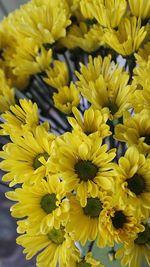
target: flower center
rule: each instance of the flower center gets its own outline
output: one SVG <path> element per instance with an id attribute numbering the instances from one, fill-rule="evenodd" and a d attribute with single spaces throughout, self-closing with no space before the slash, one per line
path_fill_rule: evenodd
<path id="1" fill-rule="evenodd" d="M 35 170 L 40 167 L 42 166 L 42 164 L 39 160 L 40 157 L 45 157 L 43 158 L 47 161 L 49 157 L 48 153 L 46 152 L 39 154 L 35 157 L 33 164 L 33 167 Z"/>
<path id="2" fill-rule="evenodd" d="M 118 111 L 118 106 L 110 100 L 109 101 L 106 106 L 108 107 L 111 112 L 112 116 L 113 115 Z"/>
<path id="3" fill-rule="evenodd" d="M 65 232 L 63 228 L 63 227 L 59 229 L 57 229 L 53 228 L 47 235 L 49 239 L 50 240 L 54 243 L 58 245 L 62 244 L 65 239 L 64 234 L 65 236 Z"/>
<path id="4" fill-rule="evenodd" d="M 123 227 L 124 223 L 128 222 L 127 221 L 126 217 L 122 211 L 120 210 L 118 211 L 116 211 L 114 217 L 111 218 L 113 226 L 117 229 L 119 229 Z"/>
<path id="5" fill-rule="evenodd" d="M 138 236 L 134 241 L 134 243 L 139 245 L 143 245 L 149 242 L 150 242 L 150 227 L 147 225 L 145 225 L 145 230 L 143 232 L 139 233 L 138 232 Z"/>
<path id="6" fill-rule="evenodd" d="M 81 262 L 77 264 L 77 267 L 91 267 L 91 264 L 87 263 L 83 260 Z"/>
<path id="7" fill-rule="evenodd" d="M 146 135 L 144 136 L 145 138 L 144 142 L 148 145 L 150 145 L 150 135 Z"/>
<path id="8" fill-rule="evenodd" d="M 136 174 L 131 178 L 126 180 L 128 184 L 128 186 L 127 186 L 130 190 L 131 191 L 137 195 L 139 195 L 144 191 L 146 187 L 144 178 L 141 176 L 137 174 Z"/>
<path id="9" fill-rule="evenodd" d="M 42 197 L 41 202 L 42 203 L 40 203 L 43 210 L 48 214 L 50 213 L 57 208 L 56 202 L 57 200 L 56 196 L 53 192 L 52 194 L 46 194 L 46 195 Z"/>
<path id="10" fill-rule="evenodd" d="M 87 205 L 83 208 L 84 212 L 84 214 L 89 216 L 92 217 L 98 217 L 102 209 L 102 205 L 99 199 L 97 198 L 88 198 L 87 201 Z"/>
<path id="11" fill-rule="evenodd" d="M 75 171 L 77 174 L 80 180 L 86 181 L 91 180 L 93 180 L 94 179 L 96 175 L 98 170 L 97 166 L 90 161 L 88 160 L 79 160 L 75 165 Z"/>

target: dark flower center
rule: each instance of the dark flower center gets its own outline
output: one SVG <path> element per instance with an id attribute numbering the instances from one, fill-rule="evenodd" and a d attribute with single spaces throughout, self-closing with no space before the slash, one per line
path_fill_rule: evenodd
<path id="1" fill-rule="evenodd" d="M 145 135 L 144 138 L 145 136 L 144 142 L 148 145 L 150 145 L 150 135 Z"/>
<path id="2" fill-rule="evenodd" d="M 43 210 L 48 214 L 50 213 L 57 208 L 56 202 L 57 200 L 56 196 L 53 192 L 52 194 L 46 194 L 46 195 L 42 197 L 41 202 L 42 203 L 40 203 Z"/>
<path id="3" fill-rule="evenodd" d="M 38 154 L 35 158 L 33 163 L 33 167 L 35 170 L 40 167 L 42 166 L 42 164 L 39 160 L 40 157 L 45 157 L 43 158 L 47 161 L 49 157 L 48 153 L 46 152 L 44 153 Z"/>
<path id="4" fill-rule="evenodd" d="M 108 107 L 111 112 L 112 116 L 113 115 L 118 111 L 118 106 L 110 100 L 109 101 L 106 106 Z"/>
<path id="5" fill-rule="evenodd" d="M 86 181 L 91 180 L 93 180 L 95 177 L 98 171 L 98 167 L 89 160 L 79 160 L 75 165 L 74 167 L 75 171 L 77 174 L 80 180 Z"/>
<path id="6" fill-rule="evenodd" d="M 49 239 L 49 240 L 58 245 L 62 244 L 65 239 L 64 234 L 65 236 L 65 232 L 63 228 L 63 227 L 59 229 L 57 229 L 53 228 L 47 235 Z"/>
<path id="7" fill-rule="evenodd" d="M 92 217 L 99 217 L 99 215 L 102 209 L 102 205 L 99 199 L 97 198 L 88 198 L 87 201 L 87 205 L 82 209 L 84 210 L 84 214 L 89 216 Z"/>
<path id="8" fill-rule="evenodd" d="M 131 191 L 137 195 L 140 195 L 146 188 L 145 180 L 144 179 L 141 175 L 135 174 L 133 177 L 126 180 L 128 184 L 127 186 L 130 190 Z"/>
<path id="9" fill-rule="evenodd" d="M 119 229 L 123 227 L 123 226 L 127 221 L 126 217 L 122 211 L 120 210 L 118 211 L 116 211 L 114 215 L 115 216 L 111 218 L 113 226 L 117 229 Z"/>
<path id="10" fill-rule="evenodd" d="M 150 242 L 150 227 L 147 225 L 145 225 L 145 230 L 143 232 L 139 233 L 138 232 L 138 236 L 134 241 L 134 243 L 139 245 L 143 245 L 149 242 Z"/>
<path id="11" fill-rule="evenodd" d="M 91 267 L 91 264 L 87 263 L 83 260 L 81 262 L 77 264 L 77 267 Z"/>

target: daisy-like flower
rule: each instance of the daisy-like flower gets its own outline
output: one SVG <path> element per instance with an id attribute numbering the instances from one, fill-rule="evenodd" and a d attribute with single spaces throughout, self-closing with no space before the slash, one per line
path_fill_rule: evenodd
<path id="1" fill-rule="evenodd" d="M 97 135 L 100 137 L 105 138 L 105 137 L 110 135 L 112 133 L 109 131 L 109 127 L 106 123 L 108 119 L 108 114 L 105 109 L 99 110 L 94 109 L 91 107 L 87 110 L 85 110 L 83 117 L 83 119 L 78 109 L 74 107 L 72 110 L 74 117 L 69 117 L 68 120 L 74 130 L 81 131 L 85 133 L 87 135 L 91 137 L 95 138 L 95 135 Z"/>
<path id="2" fill-rule="evenodd" d="M 75 72 L 79 80 L 76 83 L 80 90 L 82 95 L 97 109 L 101 109 L 107 107 L 108 111 L 110 114 L 109 119 L 118 118 L 122 116 L 124 110 L 126 110 L 131 107 L 130 98 L 136 87 L 133 85 L 128 85 L 129 75 L 116 65 L 112 62 L 110 62 L 111 57 L 107 57 L 102 61 L 101 57 L 97 57 L 99 58 L 92 60 L 90 57 L 90 61 L 87 67 L 82 65 L 81 66 L 81 73 Z"/>
<path id="3" fill-rule="evenodd" d="M 127 17 L 122 19 L 118 27 L 118 30 L 110 30 L 112 29 L 107 30 L 103 37 L 103 41 L 111 47 L 118 53 L 124 56 L 128 56 L 137 51 L 142 43 L 147 34 L 146 29 L 147 28 L 141 27 L 141 23 L 140 20 L 135 17 Z"/>
<path id="4" fill-rule="evenodd" d="M 119 140 L 120 141 L 126 142 L 128 146 L 130 146 L 135 145 L 141 153 L 150 153 L 150 111 L 146 109 L 144 109 L 139 113 L 138 113 L 133 116 L 128 112 L 125 112 L 123 118 L 123 124 L 118 124 L 115 128 L 115 136 L 114 134 L 115 139 Z"/>
<path id="5" fill-rule="evenodd" d="M 94 241 L 97 237 L 98 243 L 101 247 L 102 247 L 106 245 L 107 244 L 107 240 L 106 236 L 103 235 L 102 230 L 103 230 L 102 223 L 104 219 L 103 214 L 104 216 L 104 209 L 108 209 L 112 200 L 111 196 L 107 196 L 106 192 L 100 192 L 100 190 L 97 194 L 97 197 L 91 197 L 89 194 L 87 198 L 86 205 L 82 206 L 75 196 L 71 196 L 69 199 L 70 205 L 70 218 L 66 227 L 75 241 L 80 241 L 83 246 L 84 246 L 87 240 Z M 80 222 L 79 224 L 79 220 L 80 218 Z"/>
<path id="6" fill-rule="evenodd" d="M 59 229 L 54 229 L 56 228 L 51 229 L 47 234 L 40 234 L 40 233 L 36 235 L 29 232 L 29 233 L 23 235 L 18 237 L 17 239 L 17 243 L 25 248 L 23 252 L 27 254 L 26 259 L 30 259 L 38 253 L 38 255 L 36 258 L 36 266 L 41 267 L 56 267 L 58 262 L 60 267 L 63 266 L 71 266 L 71 262 L 70 260 L 74 250 L 75 249 L 73 241 L 71 239 L 62 225 Z"/>
<path id="7" fill-rule="evenodd" d="M 144 217 L 147 217 L 150 212 L 150 160 L 145 158 L 144 154 L 140 154 L 138 150 L 134 147 L 129 147 L 124 156 L 119 159 L 118 165 L 116 165 L 116 175 L 117 191 L 120 196 L 120 202 L 122 198 L 126 203 L 130 204 L 135 211 L 135 212 L 139 217 L 142 213 Z"/>
<path id="8" fill-rule="evenodd" d="M 132 14 L 138 17 L 141 17 L 143 19 L 149 18 L 150 16 L 150 2 L 146 0 L 142 0 L 138 1 L 134 0 L 129 0 L 129 2 L 128 0 L 129 4 Z"/>
<path id="9" fill-rule="evenodd" d="M 78 106 L 80 102 L 80 96 L 78 91 L 75 85 L 71 82 L 70 86 L 65 86 L 60 88 L 58 93 L 54 93 L 53 96 L 54 104 L 56 108 L 63 112 L 67 114 L 70 114 L 72 112 L 72 108 Z"/>
<path id="10" fill-rule="evenodd" d="M 10 111 L 6 111 L 2 116 L 3 120 L 4 118 L 5 123 L 1 124 L 2 131 L 1 129 L 0 134 L 4 135 L 8 135 L 12 136 L 12 135 L 16 136 L 16 134 L 21 136 L 24 130 L 32 130 L 34 131 L 36 127 L 39 123 L 38 110 L 37 104 L 36 103 L 32 103 L 31 100 L 21 99 L 19 100 L 20 106 L 18 105 L 10 106 Z"/>
<path id="11" fill-rule="evenodd" d="M 140 48 L 138 51 L 139 52 L 135 54 L 135 57 L 137 61 L 138 65 L 145 65 L 150 59 L 150 42 L 148 42 L 142 47 L 144 48 Z"/>
<path id="12" fill-rule="evenodd" d="M 69 76 L 67 67 L 65 63 L 61 61 L 57 60 L 54 60 L 52 66 L 47 69 L 46 72 L 47 77 L 43 77 L 43 81 L 47 83 L 49 85 L 53 87 L 58 90 L 60 90 L 58 89 L 64 86 L 67 86 L 69 83 Z"/>
<path id="13" fill-rule="evenodd" d="M 110 27 L 114 28 L 118 26 L 126 10 L 127 4 L 125 0 L 98 0 L 94 1 L 86 0 L 81 0 L 80 7 L 81 5 L 81 11 L 85 18 L 93 18 L 101 25 L 105 27 Z"/>
<path id="14" fill-rule="evenodd" d="M 62 137 L 57 139 L 57 145 L 54 151 L 58 151 L 56 155 L 48 161 L 47 168 L 50 172 L 54 167 L 55 164 L 60 174 L 66 185 L 66 190 L 69 192 L 73 190 L 77 191 L 77 197 L 80 201 L 82 206 L 85 206 L 87 202 L 87 196 L 89 192 L 92 197 L 97 197 L 98 192 L 99 188 L 106 190 L 113 190 L 113 182 L 112 175 L 113 177 L 112 165 L 111 161 L 113 160 L 116 154 L 114 149 L 107 151 L 108 149 L 107 145 L 102 145 L 102 139 L 98 137 L 92 139 L 81 132 L 76 133 L 65 133 Z"/>
<path id="15" fill-rule="evenodd" d="M 10 185 L 14 185 L 14 184 L 27 182 L 31 184 L 38 180 L 40 180 L 45 177 L 46 169 L 46 165 L 45 167 L 46 162 L 50 156 L 51 152 L 51 145 L 55 138 L 54 134 L 48 133 L 42 125 L 39 125 L 35 130 L 34 134 L 26 130 L 21 136 L 15 136 L 11 137 L 13 143 L 6 144 L 3 148 L 4 151 L 0 152 L 0 157 L 4 159 L 0 164 L 0 166 L 3 170 L 8 172 L 3 177 L 3 181 L 11 181 Z"/>
<path id="16" fill-rule="evenodd" d="M 5 77 L 4 71 L 0 69 L 0 113 L 2 113 L 9 109 L 11 105 L 14 105 L 15 103 L 14 90 L 9 86 L 7 81 Z"/>
<path id="17" fill-rule="evenodd" d="M 96 260 L 92 257 L 92 253 L 90 252 L 88 252 L 86 256 L 81 258 L 80 255 L 79 251 L 77 249 L 73 255 L 72 254 L 71 267 L 95 267 L 95 266 L 99 267 L 103 267 L 103 266 L 100 262 Z M 71 266 L 66 266 L 69 267 Z"/>
<path id="18" fill-rule="evenodd" d="M 150 264 L 150 228 L 149 224 L 144 224 L 145 229 L 137 234 L 136 238 L 128 240 L 128 242 L 123 244 L 123 245 L 117 252 L 115 256 L 117 257 L 115 258 L 121 258 L 121 265 L 124 266 L 129 265 L 129 267 L 140 267 L 143 257 L 145 258 L 149 266 Z"/>
<path id="19" fill-rule="evenodd" d="M 135 91 L 131 97 L 131 100 L 132 106 L 134 109 L 136 113 L 140 112 L 144 109 L 147 109 L 150 113 L 150 98 L 149 85 L 147 85 L 142 89 L 140 89 L 140 88 L 136 90 Z"/>
<path id="20" fill-rule="evenodd" d="M 23 185 L 23 187 L 17 189 L 13 192 L 9 192 L 6 194 L 7 198 L 18 202 L 11 207 L 11 213 L 13 217 L 20 218 L 29 217 L 25 220 L 29 223 L 29 228 L 32 229 L 32 233 L 48 233 L 50 229 L 54 228 L 59 229 L 60 225 L 63 221 L 67 221 L 69 208 L 69 202 L 62 198 L 65 198 L 65 194 L 63 182 L 62 182 L 55 176 L 50 176 L 45 178 L 48 179 L 40 181 L 33 186 L 29 185 Z"/>
<path id="21" fill-rule="evenodd" d="M 150 60 L 149 58 L 145 64 L 145 61 L 142 61 L 142 64 L 141 61 L 136 61 L 140 64 L 135 68 L 134 69 L 134 78 L 133 78 L 135 83 L 138 85 L 142 86 L 140 87 L 145 87 L 150 86 L 150 78 L 149 74 L 150 70 Z"/>

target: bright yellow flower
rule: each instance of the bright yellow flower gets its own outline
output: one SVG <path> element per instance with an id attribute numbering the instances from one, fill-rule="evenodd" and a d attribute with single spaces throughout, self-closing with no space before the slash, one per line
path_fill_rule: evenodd
<path id="1" fill-rule="evenodd" d="M 121 203 L 121 199 L 126 203 L 130 204 L 134 210 L 136 215 L 140 217 L 142 215 L 147 218 L 150 213 L 150 159 L 146 159 L 144 155 L 139 153 L 139 151 L 134 147 L 130 147 L 126 152 L 124 156 L 119 159 L 119 162 L 117 166 L 116 164 L 116 179 L 117 189 L 119 200 Z"/>
<path id="2" fill-rule="evenodd" d="M 133 76 L 134 81 L 136 84 L 142 86 L 140 87 L 145 87 L 150 86 L 150 74 L 149 76 L 150 70 L 150 60 L 149 58 L 147 62 L 146 63 L 143 59 L 141 64 L 141 60 L 138 62 L 136 62 L 140 64 L 135 68 L 134 69 L 134 78 Z"/>
<path id="3" fill-rule="evenodd" d="M 29 217 L 24 221 L 27 221 L 29 225 L 29 229 L 35 234 L 43 233 L 48 233 L 50 229 L 54 228 L 59 229 L 61 223 L 68 220 L 69 203 L 65 198 L 64 184 L 55 176 L 48 176 L 46 180 L 39 181 L 39 182 L 32 186 L 30 185 L 23 185 L 23 187 L 17 189 L 13 192 L 7 192 L 6 197 L 16 202 L 18 202 L 11 207 L 11 216 L 18 218 L 22 218 Z"/>
<path id="4" fill-rule="evenodd" d="M 92 139 L 81 132 L 79 134 L 72 132 L 74 133 L 65 133 L 62 137 L 57 139 L 57 145 L 55 149 L 57 153 L 54 157 L 49 160 L 47 168 L 51 171 L 53 168 L 54 163 L 60 173 L 60 177 L 65 181 L 66 187 L 66 191 L 70 191 L 75 190 L 78 198 L 83 206 L 85 206 L 87 201 L 87 197 L 88 193 L 93 197 L 97 196 L 99 189 L 108 190 L 106 191 L 113 190 L 113 180 L 112 178 L 113 174 L 112 169 L 113 167 L 111 162 L 115 156 L 115 149 L 109 150 L 106 144 L 102 145 L 102 139 L 98 137 Z"/>
<path id="5" fill-rule="evenodd" d="M 127 4 L 125 0 L 97 0 L 93 1 L 89 0 L 81 0 L 81 4 L 80 2 L 81 7 L 81 11 L 86 18 L 95 18 L 97 22 L 101 25 L 105 27 L 110 27 L 114 28 L 118 26 L 123 16 L 126 11 Z"/>
<path id="6" fill-rule="evenodd" d="M 150 264 L 150 228 L 149 224 L 145 224 L 145 230 L 142 232 L 138 233 L 138 234 L 134 240 L 131 240 L 126 243 L 118 250 L 116 254 L 116 258 L 122 258 L 121 261 L 121 265 L 126 267 L 127 263 L 129 267 L 140 267 L 144 256 L 149 266 Z"/>
<path id="7" fill-rule="evenodd" d="M 124 56 L 128 56 L 137 51 L 142 43 L 147 33 L 145 26 L 141 27 L 141 23 L 139 18 L 138 20 L 136 17 L 127 17 L 123 19 L 122 20 L 118 26 L 118 30 L 110 30 L 112 29 L 107 30 L 103 37 L 103 41 L 108 45 L 114 50 L 118 53 Z"/>
<path id="8" fill-rule="evenodd" d="M 115 133 L 114 137 L 118 140 L 121 141 L 126 142 L 128 146 L 130 146 L 135 145 L 141 153 L 150 153 L 150 119 L 149 121 L 150 114 L 149 110 L 144 109 L 141 112 L 136 114 L 132 117 L 130 113 L 125 111 L 123 119 L 123 124 L 118 124 L 115 129 Z"/>
<path id="9" fill-rule="evenodd" d="M 94 109 L 91 107 L 87 110 L 84 111 L 83 118 L 82 117 L 82 116 L 78 109 L 74 107 L 72 110 L 74 117 L 69 117 L 68 120 L 74 130 L 81 131 L 85 133 L 87 135 L 92 138 L 95 138 L 95 135 L 97 135 L 102 138 L 106 138 L 105 137 L 110 135 L 112 133 L 109 131 L 109 127 L 106 123 L 108 119 L 108 114 L 105 109 L 100 110 Z"/>
<path id="10" fill-rule="evenodd" d="M 60 90 L 58 89 L 64 86 L 67 86 L 69 83 L 69 75 L 67 65 L 63 62 L 58 60 L 54 60 L 54 61 L 51 67 L 49 67 L 46 71 L 47 77 L 44 77 L 43 80 L 45 82 L 49 85 L 53 87 L 58 90 Z"/>
<path id="11" fill-rule="evenodd" d="M 34 134 L 29 131 L 22 132 L 22 136 L 11 136 L 12 141 L 13 143 L 6 144 L 3 148 L 4 151 L 0 152 L 0 157 L 4 159 L 0 164 L 0 167 L 4 170 L 8 172 L 3 177 L 3 181 L 11 181 L 11 185 L 15 185 L 13 184 L 28 182 L 26 183 L 32 184 L 36 181 L 40 180 L 45 177 L 46 169 L 45 165 L 47 160 L 50 156 L 51 152 L 51 145 L 55 137 L 52 133 L 48 133 L 42 125 L 36 127 Z"/>
<path id="12" fill-rule="evenodd" d="M 150 16 L 150 2 L 146 0 L 138 0 L 140 1 L 134 0 L 129 0 L 129 4 L 132 14 L 138 17 L 141 17 L 143 19 L 149 18 Z"/>
<path id="13" fill-rule="evenodd" d="M 90 252 L 88 252 L 86 256 L 81 258 L 80 255 L 79 251 L 77 249 L 74 254 L 73 256 L 72 254 L 71 267 L 97 267 L 95 266 L 100 267 L 104 267 L 100 262 L 99 260 L 95 260 L 92 256 L 92 253 Z M 66 266 L 69 267 L 71 266 Z"/>
<path id="14" fill-rule="evenodd" d="M 78 106 L 80 102 L 80 96 L 78 91 L 75 85 L 71 82 L 70 86 L 65 86 L 60 88 L 58 93 L 54 93 L 53 96 L 54 104 L 56 108 L 63 112 L 67 114 L 70 114 L 72 112 L 72 108 Z"/>
<path id="15" fill-rule="evenodd" d="M 25 99 L 20 99 L 19 102 L 20 102 L 20 106 L 16 104 L 16 105 L 10 107 L 10 111 L 6 111 L 2 116 L 3 120 L 4 118 L 5 123 L 1 124 L 2 131 L 1 129 L 0 134 L 5 135 L 12 135 L 16 136 L 16 134 L 21 136 L 24 130 L 29 130 L 34 131 L 36 127 L 39 123 L 38 110 L 37 104 L 35 103 L 33 104 L 30 99 L 29 101 Z"/>
<path id="16" fill-rule="evenodd" d="M 51 49 L 47 50 L 42 46 L 43 47 L 38 46 L 33 39 L 26 38 L 21 41 L 20 42 L 19 46 L 17 46 L 16 50 L 16 54 L 13 55 L 13 58 L 11 62 L 11 66 L 13 69 L 13 73 L 16 75 L 30 75 L 42 72 L 46 70 L 50 65 L 50 64 L 52 61 L 52 51 Z"/>
<path id="17" fill-rule="evenodd" d="M 10 106 L 15 104 L 14 90 L 11 88 L 9 86 L 4 74 L 3 70 L 0 69 L 0 113 L 2 113 L 6 111 L 7 110 L 9 110 Z"/>
<path id="18" fill-rule="evenodd" d="M 99 109 L 103 109 L 101 108 L 107 107 L 107 109 L 110 114 L 109 119 L 118 118 L 122 116 L 123 112 L 131 107 L 130 98 L 136 87 L 133 85 L 128 85 L 129 75 L 124 71 L 112 62 L 110 61 L 111 57 L 107 57 L 102 61 L 102 57 L 95 58 L 93 61 L 91 57 L 89 58 L 90 62 L 87 66 L 81 65 L 80 73 L 76 72 L 76 74 L 79 80 L 76 83 L 83 96 L 92 104 L 94 108 Z"/>
<path id="19" fill-rule="evenodd" d="M 146 86 L 141 90 L 141 89 L 136 90 L 133 94 L 131 98 L 132 107 L 134 108 L 135 112 L 140 112 L 144 109 L 145 109 L 149 110 L 150 113 L 150 97 L 149 87 L 148 85 Z"/>
<path id="20" fill-rule="evenodd" d="M 36 258 L 36 266 L 41 267 L 56 267 L 57 263 L 59 263 L 59 266 L 71 266 L 70 258 L 74 250 L 74 244 L 65 230 L 64 227 L 60 227 L 60 229 L 56 229 L 54 228 L 51 230 L 46 234 L 39 234 L 37 235 L 28 233 L 17 238 L 17 243 L 25 248 L 23 252 L 27 254 L 26 259 L 30 259 L 38 253 L 38 255 Z"/>
<path id="21" fill-rule="evenodd" d="M 137 61 L 137 63 L 141 65 L 142 63 L 142 65 L 146 63 L 150 60 L 150 42 L 147 43 L 143 46 L 144 47 L 139 49 L 137 54 L 135 54 L 135 57 Z"/>

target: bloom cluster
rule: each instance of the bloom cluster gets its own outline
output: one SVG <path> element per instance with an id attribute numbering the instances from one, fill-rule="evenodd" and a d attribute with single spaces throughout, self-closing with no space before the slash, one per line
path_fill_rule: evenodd
<path id="1" fill-rule="evenodd" d="M 106 246 L 114 247 L 115 243 L 122 246 L 115 252 L 115 257 L 121 259 L 121 266 L 140 267 L 143 256 L 150 265 L 150 103 L 150 23 L 150 0 L 54 0 L 32 0 L 7 16 L 0 24 L 0 108 L 1 115 L 0 136 L 9 136 L 8 143 L 4 145 L 0 155 L 1 159 L 0 168 L 6 172 L 3 176 L 3 182 L 8 183 L 12 190 L 6 193 L 6 197 L 15 202 L 11 209 L 12 216 L 17 218 L 18 232 L 17 244 L 23 246 L 26 258 L 30 259 L 36 255 L 36 264 L 40 267 L 102 267 L 103 263 L 93 257 L 92 252 L 94 241 L 101 250 Z M 86 256 L 79 249 L 79 244 L 82 248 L 88 241 L 92 242 Z"/>

